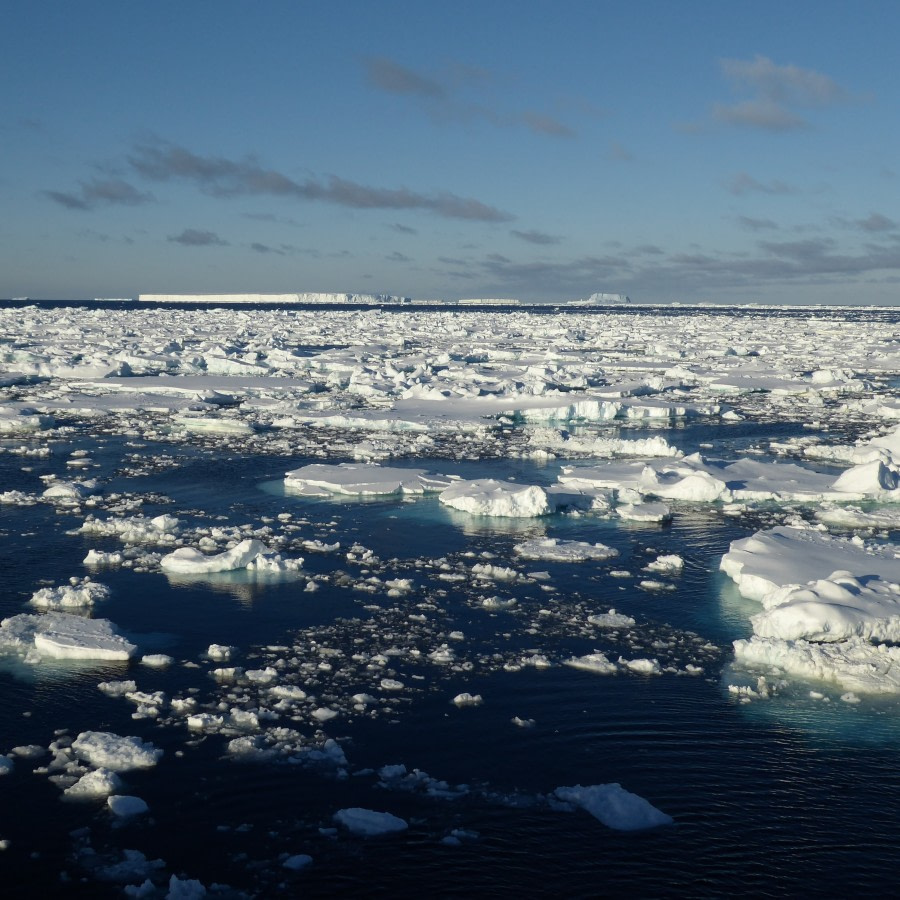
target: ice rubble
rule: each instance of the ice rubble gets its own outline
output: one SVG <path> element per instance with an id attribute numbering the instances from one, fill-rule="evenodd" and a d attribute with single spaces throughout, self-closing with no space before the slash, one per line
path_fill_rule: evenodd
<path id="1" fill-rule="evenodd" d="M 69 585 L 65 585 L 55 588 L 43 588 L 35 592 L 30 601 L 32 605 L 44 609 L 91 608 L 96 602 L 106 600 L 110 594 L 110 589 L 105 585 L 92 581 L 88 577 L 81 579 L 72 577 Z"/>
<path id="2" fill-rule="evenodd" d="M 516 545 L 513 550 L 524 559 L 566 562 L 578 562 L 590 560 L 602 561 L 618 556 L 618 550 L 599 543 L 593 544 L 581 541 L 563 540 L 552 538 L 536 538 Z"/>

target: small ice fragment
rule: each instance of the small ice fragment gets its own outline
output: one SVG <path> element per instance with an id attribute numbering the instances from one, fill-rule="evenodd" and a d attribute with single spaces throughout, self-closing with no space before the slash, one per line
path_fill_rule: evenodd
<path id="1" fill-rule="evenodd" d="M 147 813 L 149 808 L 146 802 L 139 797 L 127 795 L 113 795 L 107 797 L 107 803 L 113 815 L 122 818 L 129 818 Z"/>
<path id="2" fill-rule="evenodd" d="M 408 824 L 405 820 L 387 812 L 380 812 L 357 807 L 343 809 L 334 814 L 335 821 L 347 828 L 353 834 L 368 837 L 403 831 L 408 828 Z"/>
<path id="3" fill-rule="evenodd" d="M 149 667 L 162 668 L 169 666 L 174 661 L 172 657 L 164 654 L 151 654 L 145 655 L 140 659 L 142 664 Z"/>
<path id="4" fill-rule="evenodd" d="M 643 798 L 626 790 L 616 783 L 587 786 L 560 787 L 555 790 L 554 796 L 558 799 L 582 808 L 598 819 L 609 828 L 626 831 L 646 829 L 673 823 L 672 817 L 662 812 Z"/>
<path id="5" fill-rule="evenodd" d="M 473 695 L 467 692 L 463 692 L 455 696 L 451 702 L 458 707 L 481 706 L 484 700 L 480 694 Z"/>

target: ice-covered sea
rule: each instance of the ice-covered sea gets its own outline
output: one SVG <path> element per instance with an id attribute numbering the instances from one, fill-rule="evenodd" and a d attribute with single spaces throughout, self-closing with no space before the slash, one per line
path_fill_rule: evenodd
<path id="1" fill-rule="evenodd" d="M 567 310 L 103 308 L 62 304 L 0 307 L 0 876 L 3 896 L 261 897 L 292 896 L 691 896 L 892 893 L 899 859 L 900 764 L 900 310 L 649 308 Z"/>

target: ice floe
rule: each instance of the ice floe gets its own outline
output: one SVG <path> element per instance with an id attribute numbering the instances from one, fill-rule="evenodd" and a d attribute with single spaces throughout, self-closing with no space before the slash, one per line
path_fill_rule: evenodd
<path id="1" fill-rule="evenodd" d="M 831 681 L 863 693 L 892 693 L 900 691 L 900 673 L 896 668 L 900 651 L 895 645 L 900 637 L 900 555 L 894 546 L 833 537 L 813 530 L 779 527 L 733 543 L 721 562 L 722 569 L 733 578 L 742 594 L 761 603 L 762 611 L 751 616 L 752 637 L 733 642 L 737 661 L 742 665 L 787 672 L 798 677 Z"/>
<path id="2" fill-rule="evenodd" d="M 409 826 L 405 820 L 388 812 L 380 812 L 363 808 L 356 807 L 342 809 L 335 813 L 334 820 L 354 834 L 365 837 L 379 836 L 407 830 Z"/>
<path id="3" fill-rule="evenodd" d="M 262 542 L 254 539 L 245 539 L 230 549 L 218 554 L 206 555 L 199 550 L 189 547 L 181 547 L 162 557 L 160 565 L 164 572 L 182 575 L 202 575 L 250 568 L 261 571 L 281 571 L 298 570 L 302 564 L 302 559 L 282 559 L 280 555 L 272 553 Z"/>
<path id="4" fill-rule="evenodd" d="M 674 823 L 673 818 L 655 807 L 647 800 L 626 790 L 616 783 L 585 786 L 559 787 L 554 792 L 554 797 L 563 802 L 585 810 L 608 827 L 616 830 L 631 831 L 657 827 Z"/>
<path id="5" fill-rule="evenodd" d="M 312 496 L 325 496 L 336 494 L 361 496 L 398 494 L 421 494 L 427 491 L 441 491 L 450 484 L 450 479 L 437 475 L 433 475 L 422 469 L 391 468 L 372 465 L 343 463 L 338 465 L 313 464 L 289 471 L 285 476 L 285 486 L 290 492 Z"/>
<path id="6" fill-rule="evenodd" d="M 563 540 L 552 538 L 537 538 L 516 545 L 514 549 L 517 554 L 526 559 L 565 562 L 580 562 L 590 560 L 603 561 L 618 556 L 618 550 L 599 543 L 593 544 L 580 541 Z"/>
<path id="7" fill-rule="evenodd" d="M 24 656 L 26 661 L 35 662 L 44 656 L 54 659 L 126 661 L 133 655 L 137 647 L 115 632 L 113 623 L 105 619 L 89 619 L 67 613 L 52 611 L 42 615 L 19 614 L 0 621 L 0 650 L 9 650 L 17 652 Z"/>

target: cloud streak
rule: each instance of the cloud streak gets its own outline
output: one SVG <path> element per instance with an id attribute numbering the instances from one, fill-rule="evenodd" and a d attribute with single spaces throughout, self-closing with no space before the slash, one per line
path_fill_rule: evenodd
<path id="1" fill-rule="evenodd" d="M 719 61 L 721 70 L 737 92 L 745 92 L 750 96 L 733 104 L 716 104 L 713 108 L 713 118 L 719 122 L 775 132 L 783 132 L 808 128 L 811 124 L 801 115 L 800 110 L 822 108 L 845 102 L 850 99 L 848 93 L 830 77 L 822 73 L 794 65 L 779 65 L 766 57 L 758 55 L 753 60 L 723 59 Z"/>
<path id="2" fill-rule="evenodd" d="M 189 228 L 185 228 L 180 235 L 168 236 L 168 241 L 191 247 L 218 246 L 228 246 L 228 242 L 222 239 L 219 235 L 214 232 Z"/>
<path id="3" fill-rule="evenodd" d="M 505 222 L 513 220 L 513 215 L 475 199 L 462 197 L 447 191 L 430 194 L 421 193 L 405 188 L 381 188 L 364 185 L 335 175 L 297 180 L 275 170 L 265 168 L 252 156 L 237 160 L 214 156 L 201 156 L 183 147 L 166 143 L 137 145 L 127 160 L 135 172 L 146 179 L 159 182 L 182 180 L 192 183 L 204 192 L 217 197 L 252 196 L 280 196 L 305 201 L 316 201 L 358 209 L 423 210 L 442 217 L 484 222 Z"/>
<path id="4" fill-rule="evenodd" d="M 537 245 L 553 245 L 558 244 L 563 240 L 559 237 L 535 230 L 522 231 L 520 230 L 511 230 L 510 234 L 525 242 Z"/>
<path id="5" fill-rule="evenodd" d="M 368 83 L 373 87 L 384 92 L 413 98 L 423 105 L 428 114 L 439 120 L 484 121 L 496 127 L 523 127 L 535 134 L 554 137 L 571 138 L 576 134 L 569 126 L 552 116 L 533 110 L 504 113 L 479 103 L 471 103 L 459 96 L 461 83 L 474 78 L 483 84 L 489 77 L 486 72 L 456 67 L 453 76 L 440 80 L 409 68 L 385 57 L 370 57 L 363 60 Z"/>
<path id="6" fill-rule="evenodd" d="M 98 207 L 116 205 L 134 206 L 154 201 L 152 194 L 142 192 L 126 181 L 117 178 L 95 179 L 81 183 L 77 192 L 65 192 L 49 190 L 43 193 L 58 204 L 69 209 L 87 211 Z"/>

